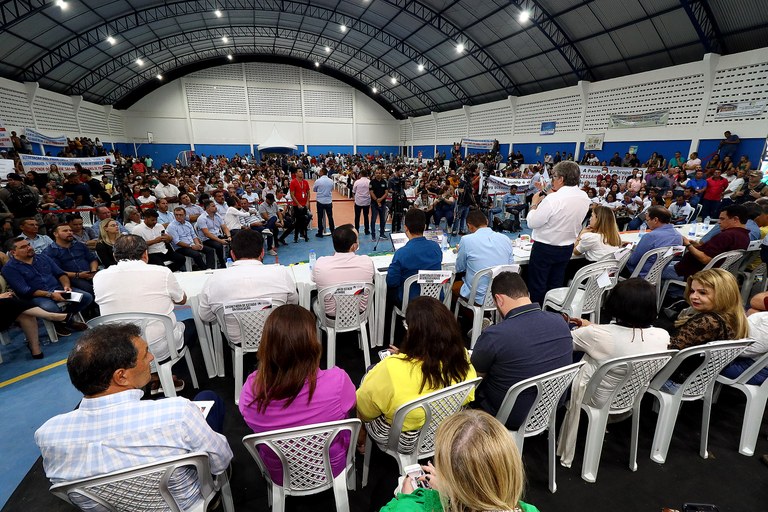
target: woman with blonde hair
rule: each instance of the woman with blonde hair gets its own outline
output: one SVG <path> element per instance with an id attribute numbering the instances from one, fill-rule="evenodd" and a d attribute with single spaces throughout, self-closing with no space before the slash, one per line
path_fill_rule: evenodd
<path id="1" fill-rule="evenodd" d="M 585 255 L 583 259 L 571 259 L 566 270 L 566 279 L 571 280 L 578 270 L 590 263 L 598 261 L 614 253 L 622 247 L 622 243 L 619 233 L 615 215 L 611 208 L 596 204 L 591 213 L 588 226 L 583 229 L 575 241 L 573 252 L 575 256 Z"/>
<path id="2" fill-rule="evenodd" d="M 538 512 L 537 508 L 521 501 L 524 484 L 524 470 L 519 450 L 504 425 L 487 413 L 477 410 L 465 410 L 451 416 L 441 423 L 436 434 L 434 465 L 430 464 L 422 467 L 426 475 L 419 480 L 428 488 L 419 487 L 414 490 L 412 479 L 406 476 L 400 493 L 383 508 L 382 512 L 422 511 L 429 512 L 449 511 L 455 512 L 506 511 Z"/>
<path id="3" fill-rule="evenodd" d="M 671 336 L 669 348 L 681 350 L 715 341 L 740 339 L 748 336 L 749 328 L 746 315 L 743 307 L 738 284 L 734 276 L 724 269 L 716 268 L 697 272 L 688 278 L 685 293 L 685 300 L 691 306 L 681 312 L 675 324 L 678 331 Z M 680 366 L 677 371 L 665 385 L 668 390 L 673 391 L 674 385 L 681 383 L 694 371 L 700 362 L 694 359 L 689 359 Z"/>
<path id="4" fill-rule="evenodd" d="M 113 252 L 113 247 L 115 242 L 121 235 L 120 229 L 116 220 L 110 218 L 99 223 L 99 235 L 96 247 L 96 252 L 101 263 L 106 268 L 116 263 Z"/>

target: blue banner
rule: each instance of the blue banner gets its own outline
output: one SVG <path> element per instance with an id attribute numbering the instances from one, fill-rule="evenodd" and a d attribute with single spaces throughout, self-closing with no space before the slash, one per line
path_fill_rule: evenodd
<path id="1" fill-rule="evenodd" d="M 540 131 L 540 135 L 552 135 L 555 133 L 556 127 L 556 122 L 542 122 L 541 124 Z"/>
<path id="2" fill-rule="evenodd" d="M 29 128 L 25 128 L 25 133 L 29 142 L 53 146 L 64 147 L 68 145 L 66 136 L 63 135 L 55 137 L 50 137 L 43 134 L 33 129 Z"/>

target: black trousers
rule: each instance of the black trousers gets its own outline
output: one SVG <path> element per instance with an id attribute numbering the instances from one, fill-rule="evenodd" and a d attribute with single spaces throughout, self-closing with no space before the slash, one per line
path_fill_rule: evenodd
<path id="1" fill-rule="evenodd" d="M 215 268 L 215 250 L 204 245 L 202 249 L 198 251 L 187 247 L 179 247 L 175 252 L 185 257 L 191 257 L 199 269 L 211 269 Z"/>
<path id="2" fill-rule="evenodd" d="M 366 235 L 370 234 L 369 217 L 370 205 L 361 206 L 356 204 L 354 206 L 355 223 L 354 221 L 356 231 L 357 229 L 359 233 L 360 222 L 360 218 L 361 212 L 363 217 L 365 233 Z"/>
<path id="3" fill-rule="evenodd" d="M 185 264 L 185 256 L 176 252 L 169 248 L 165 254 L 161 253 L 153 253 L 148 255 L 148 263 L 160 266 L 165 266 L 166 261 L 172 262 L 166 266 L 173 272 L 181 270 Z"/>

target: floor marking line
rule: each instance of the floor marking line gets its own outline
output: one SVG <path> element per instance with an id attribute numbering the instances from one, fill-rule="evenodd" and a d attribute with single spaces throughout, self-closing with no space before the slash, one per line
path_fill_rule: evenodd
<path id="1" fill-rule="evenodd" d="M 25 379 L 44 372 L 59 366 L 66 364 L 67 359 L 63 359 L 59 361 L 37 369 L 18 376 L 8 380 L 0 383 L 0 388 L 2 388 Z"/>

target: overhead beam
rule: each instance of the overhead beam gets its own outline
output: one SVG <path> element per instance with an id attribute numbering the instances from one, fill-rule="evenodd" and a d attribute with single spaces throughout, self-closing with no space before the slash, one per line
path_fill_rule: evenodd
<path id="1" fill-rule="evenodd" d="M 682 7 L 688 16 L 705 50 L 705 53 L 723 53 L 727 51 L 722 35 L 707 0 L 679 0 Z"/>

